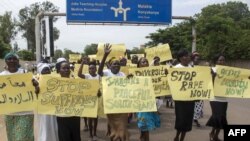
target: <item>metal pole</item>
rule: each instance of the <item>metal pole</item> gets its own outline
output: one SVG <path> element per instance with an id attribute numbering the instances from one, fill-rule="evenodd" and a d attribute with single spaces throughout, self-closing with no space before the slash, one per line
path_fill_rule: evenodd
<path id="1" fill-rule="evenodd" d="M 40 34 L 40 18 L 43 14 L 43 12 L 39 12 L 36 17 L 35 20 L 35 30 L 36 44 L 36 61 L 37 63 L 41 61 L 41 44 L 40 39 L 41 41 Z"/>
<path id="2" fill-rule="evenodd" d="M 196 51 L 196 32 L 195 25 L 194 21 L 192 17 L 184 16 L 172 16 L 172 19 L 177 19 L 186 20 L 190 20 L 192 25 L 192 39 L 193 37 L 192 44 L 192 52 Z"/>
<path id="3" fill-rule="evenodd" d="M 194 23 L 192 26 L 192 39 L 193 37 L 192 44 L 192 52 L 196 51 L 196 31 Z"/>
<path id="4" fill-rule="evenodd" d="M 40 29 L 41 31 L 40 26 L 40 19 L 44 16 L 66 16 L 66 13 L 53 13 L 43 12 L 39 12 L 36 17 L 35 20 L 35 28 L 36 44 L 36 61 L 37 63 L 41 61 L 41 44 Z"/>

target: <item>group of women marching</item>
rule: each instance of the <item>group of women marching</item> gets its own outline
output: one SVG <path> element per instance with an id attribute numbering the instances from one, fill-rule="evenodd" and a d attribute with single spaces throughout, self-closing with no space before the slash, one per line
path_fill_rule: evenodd
<path id="1" fill-rule="evenodd" d="M 38 141 L 81 141 L 80 130 L 80 117 L 60 117 L 49 115 L 37 115 L 38 125 L 39 131 L 37 137 Z M 112 58 L 108 61 L 106 61 L 111 51 L 111 44 L 105 44 L 104 49 L 104 55 L 99 65 L 98 69 L 95 61 L 90 61 L 87 59 L 83 59 L 79 70 L 78 71 L 78 77 L 84 79 L 99 79 L 104 76 L 112 77 L 117 76 L 123 77 L 127 75 L 120 71 L 121 66 L 125 66 L 127 61 L 125 57 L 117 58 Z M 176 141 L 184 141 L 186 133 L 192 130 L 192 124 L 194 123 L 199 127 L 201 126 L 198 120 L 203 116 L 203 101 L 181 101 L 175 100 L 174 105 L 176 118 L 175 123 L 176 135 L 173 140 Z M 31 110 L 30 112 L 22 112 L 10 114 L 5 116 L 6 129 L 8 141 L 34 141 L 34 130 L 33 126 L 34 118 L 34 114 Z M 226 113 L 227 109 L 227 102 L 225 98 L 219 97 L 215 97 L 210 102 L 212 114 L 206 125 L 212 127 L 209 137 L 210 141 L 220 141 L 219 136 L 220 131 L 227 123 Z M 117 114 L 107 114 L 107 134 L 110 138 L 111 141 L 129 141 L 128 120 L 128 115 L 132 116 L 134 114 L 128 113 L 121 113 Z M 150 131 L 160 128 L 161 123 L 160 118 L 160 114 L 157 112 L 136 112 L 137 125 L 140 132 L 140 137 L 138 137 L 140 141 L 150 141 Z M 199 55 L 196 51 L 191 55 L 187 50 L 181 49 L 177 54 L 177 60 L 180 63 L 172 67 L 177 68 L 193 67 L 194 65 L 198 65 Z M 19 61 L 19 57 L 14 53 L 9 53 L 5 55 L 6 69 L 0 73 L 0 75 L 10 75 L 20 73 L 26 73 L 26 71 L 20 68 Z M 63 58 L 59 58 L 56 65 L 56 69 L 60 77 L 71 78 L 71 70 L 69 62 Z M 86 124 L 88 128 L 90 136 L 90 140 L 93 141 L 98 140 L 97 134 L 98 118 L 88 118 Z M 151 64 L 148 61 L 146 57 L 136 58 L 135 56 L 132 61 L 138 68 L 147 67 L 151 65 L 159 65 L 160 59 L 157 55 Z M 50 74 L 51 72 L 50 66 L 46 63 L 40 62 L 42 63 L 37 64 L 37 73 L 44 75 Z M 213 60 L 214 65 L 218 64 L 223 65 L 225 61 L 224 55 L 216 55 Z M 39 94 L 40 88 L 37 80 L 32 79 L 34 90 Z M 89 74 L 82 74 L 82 72 L 84 65 L 89 65 Z M 212 73 L 213 79 L 216 75 L 216 67 L 212 67 Z M 107 69 L 103 70 L 106 62 L 108 62 Z M 134 77 L 130 75 L 129 77 Z"/>

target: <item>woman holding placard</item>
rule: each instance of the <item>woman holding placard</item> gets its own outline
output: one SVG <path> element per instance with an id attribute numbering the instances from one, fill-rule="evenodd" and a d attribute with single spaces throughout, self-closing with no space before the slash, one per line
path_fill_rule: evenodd
<path id="1" fill-rule="evenodd" d="M 223 129 L 228 124 L 226 116 L 227 109 L 228 103 L 226 99 L 227 98 L 221 97 L 214 96 L 216 97 L 210 101 L 210 105 L 212 110 L 212 114 L 208 121 L 206 125 L 212 127 L 212 129 L 209 135 L 210 141 L 221 141 L 218 136 L 219 136 L 220 130 Z M 225 58 L 223 55 L 219 54 L 213 58 L 213 64 L 216 65 L 223 65 L 225 62 Z M 213 81 L 216 76 L 216 66 L 214 67 L 212 67 L 212 71 Z"/>
<path id="2" fill-rule="evenodd" d="M 7 134 L 8 141 L 34 141 L 34 134 L 33 127 L 34 117 L 33 112 L 29 111 L 27 112 L 20 112 L 7 115 L 5 117 L 6 130 Z M 25 73 L 25 70 L 20 68 L 19 59 L 18 55 L 15 53 L 11 52 L 7 54 L 6 54 L 4 58 L 6 65 L 7 65 L 6 70 L 0 73 L 0 75 L 5 75 L 20 74 Z M 38 93 L 39 89 L 37 81 L 36 82 L 33 78 L 32 82 L 35 87 L 36 91 L 34 92 Z"/>
<path id="3" fill-rule="evenodd" d="M 137 114 L 137 122 L 138 128 L 139 128 L 141 132 L 140 137 L 140 141 L 149 141 L 149 131 L 151 131 L 155 129 L 160 127 L 160 118 L 157 112 L 140 112 L 138 113 Z M 146 67 L 150 66 L 149 65 L 149 63 L 147 59 L 143 57 L 139 59 L 137 64 L 137 68 Z"/>
<path id="4" fill-rule="evenodd" d="M 174 100 L 175 104 L 175 112 L 176 116 L 175 125 L 175 129 L 177 130 L 176 135 L 174 139 L 174 141 L 184 141 L 186 133 L 187 132 L 192 130 L 193 117 L 194 113 L 194 101 L 182 101 Z M 177 59 L 179 62 L 180 63 L 173 67 L 175 68 L 179 68 L 192 67 L 190 64 L 190 56 L 189 52 L 185 49 L 182 49 L 178 51 L 177 55 Z"/>
<path id="5" fill-rule="evenodd" d="M 128 121 L 127 123 L 128 115 L 128 113 L 118 113 L 116 114 L 107 114 L 108 122 L 108 133 L 107 133 L 110 137 L 111 141 L 128 141 L 129 139 L 127 128 Z M 100 65 L 98 69 L 98 73 L 100 76 L 115 77 L 117 76 L 122 77 L 126 75 L 122 72 L 120 72 L 120 61 L 114 57 L 111 58 L 111 60 L 109 60 L 109 69 L 105 70 L 103 70 L 105 62 L 107 58 L 111 51 L 111 45 L 109 44 L 105 44 L 104 47 L 104 55 L 101 61 Z"/>

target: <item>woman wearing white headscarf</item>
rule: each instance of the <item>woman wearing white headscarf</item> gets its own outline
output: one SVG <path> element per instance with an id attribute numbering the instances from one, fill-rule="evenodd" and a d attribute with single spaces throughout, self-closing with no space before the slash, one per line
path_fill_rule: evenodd
<path id="1" fill-rule="evenodd" d="M 58 141 L 58 130 L 56 116 L 50 115 L 38 115 L 38 132 L 39 130 L 38 137 L 38 141 Z M 43 75 L 52 73 L 51 72 L 50 69 L 49 64 L 45 63 L 39 63 L 37 66 L 37 71 L 38 73 Z"/>

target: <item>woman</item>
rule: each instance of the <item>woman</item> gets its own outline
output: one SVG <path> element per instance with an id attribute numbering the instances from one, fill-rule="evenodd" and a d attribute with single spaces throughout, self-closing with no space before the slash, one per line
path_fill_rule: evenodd
<path id="1" fill-rule="evenodd" d="M 176 116 L 175 125 L 175 129 L 177 130 L 176 135 L 174 139 L 174 141 L 184 141 L 186 133 L 187 132 L 192 130 L 193 117 L 194 113 L 194 101 L 179 101 L 175 100 L 175 112 Z M 190 64 L 190 57 L 189 52 L 185 49 L 180 49 L 177 54 L 177 58 L 179 62 L 174 68 L 179 68 L 192 67 Z"/>
<path id="2" fill-rule="evenodd" d="M 59 141 L 58 136 L 58 132 L 56 116 L 50 115 L 38 115 L 38 124 L 39 128 L 38 141 Z M 47 74 L 51 74 L 50 67 L 47 63 L 39 63 L 37 66 L 37 70 L 38 74 L 46 75 Z"/>
<path id="3" fill-rule="evenodd" d="M 137 112 L 137 117 L 138 121 L 137 122 L 138 128 L 139 128 L 141 133 L 140 136 L 140 141 L 149 141 L 149 131 L 151 131 L 155 129 L 160 127 L 160 119 L 159 115 L 155 112 L 139 112 L 138 114 Z M 145 58 L 143 57 L 138 60 L 137 68 L 148 67 L 149 65 L 148 60 Z"/>
<path id="4" fill-rule="evenodd" d="M 6 115 L 5 118 L 5 122 L 6 126 L 7 134 L 8 141 L 34 141 L 34 136 L 33 125 L 34 117 L 33 112 L 17 112 L 19 113 L 14 113 L 10 115 Z M 11 52 L 7 54 L 6 54 L 4 58 L 6 65 L 7 65 L 6 70 L 0 73 L 0 75 L 5 75 L 20 74 L 25 73 L 25 70 L 24 70 L 20 68 L 19 59 L 18 55 L 12 52 Z M 36 93 L 38 93 L 39 87 L 38 89 L 38 84 L 36 81 L 32 80 L 33 84 L 34 85 L 36 89 Z"/>
<path id="5" fill-rule="evenodd" d="M 212 127 L 212 129 L 209 135 L 210 141 L 222 141 L 218 138 L 221 129 L 225 129 L 223 128 L 228 124 L 227 119 L 227 111 L 228 103 L 225 97 L 219 97 L 215 96 L 210 102 L 211 110 L 212 110 L 212 114 L 208 121 L 206 125 Z M 224 65 L 225 61 L 225 57 L 223 55 L 219 54 L 213 58 L 213 64 L 216 65 Z M 212 67 L 213 81 L 216 75 L 216 66 Z"/>
<path id="6" fill-rule="evenodd" d="M 128 138 L 127 124 L 128 113 L 119 113 L 117 114 L 107 114 L 108 122 L 108 131 L 107 135 L 109 135 L 111 140 L 112 141 L 126 141 L 130 140 Z M 98 74 L 101 76 L 115 77 L 116 76 L 124 76 L 126 75 L 122 72 L 120 72 L 120 61 L 117 59 L 113 57 L 110 61 L 109 59 L 110 64 L 109 69 L 105 70 L 103 70 L 105 62 L 108 56 L 111 51 L 111 45 L 109 44 L 105 44 L 104 47 L 104 55 L 101 61 L 100 65 L 98 69 Z"/>
<path id="7" fill-rule="evenodd" d="M 198 120 L 203 116 L 203 108 L 204 104 L 203 100 L 199 100 L 195 102 L 194 115 L 194 119 L 193 117 L 194 123 L 195 123 L 197 127 L 201 127 L 201 126 Z M 197 53 L 196 51 L 192 53 L 191 58 L 193 65 L 194 66 L 199 65 L 200 60 L 200 56 L 198 52 Z"/>
<path id="8" fill-rule="evenodd" d="M 59 140 L 60 141 L 81 141 L 80 130 L 80 117 L 57 117 L 58 130 Z M 61 76 L 62 77 L 66 78 L 70 78 L 70 64 L 67 62 L 63 61 L 61 62 L 60 63 L 59 72 Z"/>
<path id="9" fill-rule="evenodd" d="M 89 62 L 89 60 L 87 60 L 83 59 L 78 72 L 78 77 L 82 78 L 83 79 L 95 79 L 99 80 L 100 78 L 100 77 L 97 73 L 96 63 L 95 61 Z M 85 118 L 88 120 L 88 124 L 90 136 L 90 139 L 91 137 L 90 141 L 94 141 L 98 140 L 96 132 L 97 131 L 98 119 L 99 118 Z M 84 64 L 88 64 L 89 66 L 89 74 L 82 74 L 82 72 Z"/>

